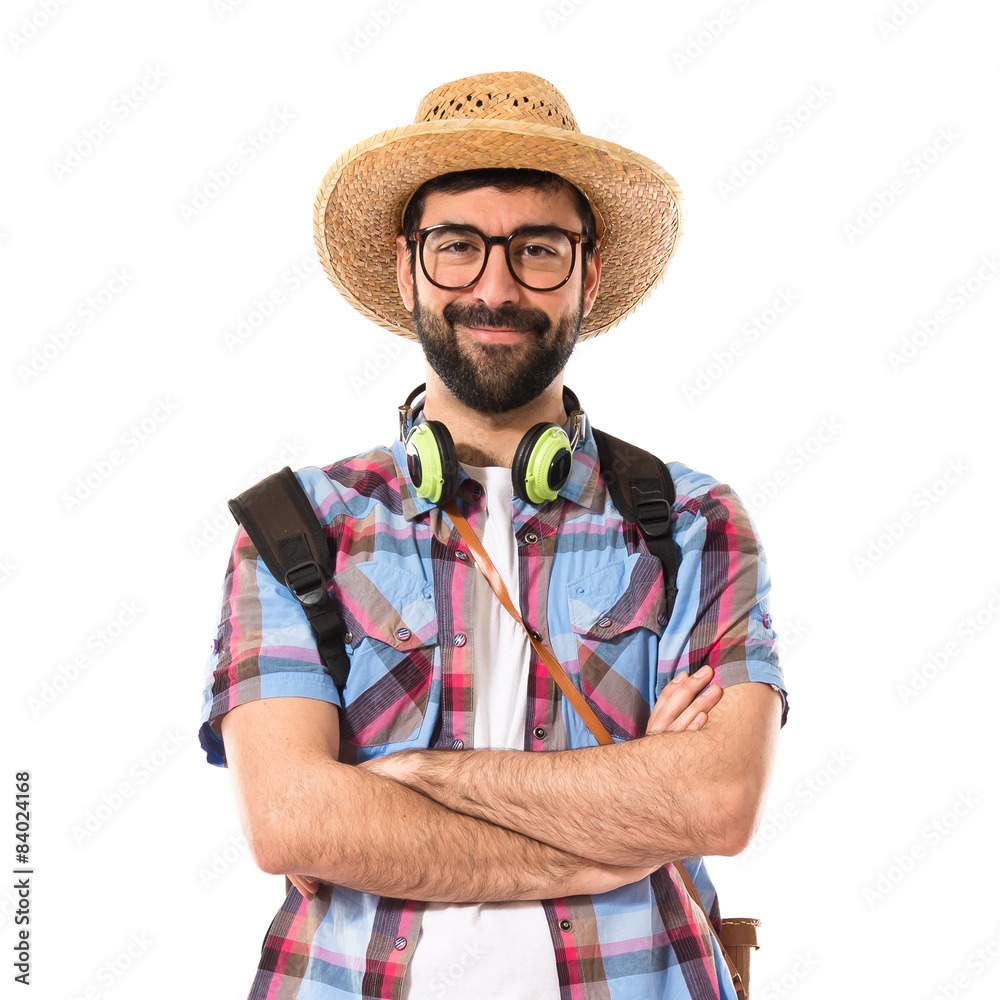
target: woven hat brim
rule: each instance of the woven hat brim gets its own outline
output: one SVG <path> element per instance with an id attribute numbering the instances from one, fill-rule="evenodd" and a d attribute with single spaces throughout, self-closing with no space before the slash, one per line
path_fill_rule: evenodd
<path id="1" fill-rule="evenodd" d="M 454 119 L 416 124 L 381 132 L 348 149 L 327 171 L 314 202 L 314 237 L 322 265 L 331 281 L 353 306 L 380 326 L 416 341 L 411 316 L 400 299 L 396 281 L 395 238 L 399 232 L 403 208 L 415 190 L 432 177 L 458 170 L 493 167 L 546 169 L 567 179 L 582 191 L 603 219 L 601 285 L 593 309 L 581 326 L 580 341 L 612 329 L 640 305 L 661 281 L 683 232 L 682 192 L 673 177 L 652 160 L 615 143 L 554 127 L 501 120 Z"/>

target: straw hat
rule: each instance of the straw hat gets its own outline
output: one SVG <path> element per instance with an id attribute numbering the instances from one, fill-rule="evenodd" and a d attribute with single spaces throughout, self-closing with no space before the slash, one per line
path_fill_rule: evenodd
<path id="1" fill-rule="evenodd" d="M 378 133 L 348 149 L 327 171 L 314 203 L 314 236 L 321 261 L 331 281 L 353 306 L 382 327 L 416 341 L 412 319 L 401 300 L 397 286 L 395 237 L 401 232 L 404 207 L 421 183 L 441 174 L 466 169 L 508 167 L 547 170 L 564 177 L 584 193 L 594 210 L 603 268 L 599 292 L 592 311 L 582 322 L 580 341 L 607 331 L 633 311 L 661 280 L 682 231 L 681 192 L 674 178 L 654 162 L 614 143 L 582 134 L 564 96 L 548 81 L 526 72 L 501 72 L 468 77 L 435 88 L 420 102 L 414 124 Z"/>

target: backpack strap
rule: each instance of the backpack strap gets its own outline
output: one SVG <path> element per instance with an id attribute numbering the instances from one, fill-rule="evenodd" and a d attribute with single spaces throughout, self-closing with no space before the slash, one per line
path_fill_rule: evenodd
<path id="1" fill-rule="evenodd" d="M 346 683 L 350 664 L 344 645 L 344 626 L 336 605 L 326 589 L 331 576 L 329 545 L 311 502 L 292 470 L 287 466 L 252 486 L 227 504 L 237 522 L 243 526 L 264 562 L 277 581 L 283 582 L 300 603 L 316 636 L 319 653 L 341 694 Z"/>
<path id="2" fill-rule="evenodd" d="M 676 581 L 680 558 L 678 549 L 671 536 L 671 509 L 677 493 L 668 468 L 660 459 L 646 451 L 592 427 L 598 450 L 601 472 L 616 507 L 625 519 L 637 525 L 651 553 L 659 559 L 663 567 L 666 601 L 666 616 L 669 621 L 677 593 Z"/>

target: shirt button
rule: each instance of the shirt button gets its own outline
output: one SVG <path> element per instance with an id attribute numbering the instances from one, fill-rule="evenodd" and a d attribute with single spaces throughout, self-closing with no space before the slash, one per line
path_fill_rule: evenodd
<path id="1" fill-rule="evenodd" d="M 350 645 L 353 643 L 353 634 L 349 631 L 344 634 L 344 640 L 345 644 Z"/>
<path id="2" fill-rule="evenodd" d="M 407 939 L 404 937 L 399 937 L 394 941 L 394 946 L 396 950 L 401 951 L 405 949 L 407 944 Z"/>
<path id="3" fill-rule="evenodd" d="M 458 647 L 462 647 L 466 644 L 467 638 L 464 633 L 457 633 L 454 637 L 453 642 L 454 646 Z"/>
<path id="4" fill-rule="evenodd" d="M 428 588 L 423 592 L 423 596 L 428 599 L 433 597 L 433 588 Z"/>
<path id="5" fill-rule="evenodd" d="M 525 533 L 524 538 L 525 543 L 532 545 L 537 543 L 539 540 L 539 536 L 534 531 L 530 531 Z"/>
<path id="6" fill-rule="evenodd" d="M 570 920 L 566 919 L 562 919 L 559 923 L 560 929 L 564 931 L 568 931 L 572 929 L 572 924 Z"/>
<path id="7" fill-rule="evenodd" d="M 405 641 L 411 638 L 411 632 L 408 628 L 404 627 L 397 630 L 396 635 L 397 638 L 402 641 Z"/>
<path id="8" fill-rule="evenodd" d="M 531 638 L 538 642 L 542 642 L 542 636 L 539 631 L 533 629 L 529 631 Z"/>
<path id="9" fill-rule="evenodd" d="M 612 625 L 612 620 L 609 616 L 605 615 L 598 620 L 597 625 L 602 628 L 606 628 Z"/>
<path id="10" fill-rule="evenodd" d="M 462 561 L 467 561 L 467 554 L 462 550 L 456 550 L 455 553 L 456 558 Z"/>
<path id="11" fill-rule="evenodd" d="M 538 726 L 533 730 L 534 737 L 538 740 L 544 740 L 546 733 L 544 727 Z"/>
<path id="12" fill-rule="evenodd" d="M 667 618 L 666 614 L 661 612 L 657 617 L 657 621 L 660 626 L 665 625 Z"/>
<path id="13" fill-rule="evenodd" d="M 455 739 L 452 744 L 452 749 L 459 750 L 464 748 L 464 742 L 460 739 Z"/>

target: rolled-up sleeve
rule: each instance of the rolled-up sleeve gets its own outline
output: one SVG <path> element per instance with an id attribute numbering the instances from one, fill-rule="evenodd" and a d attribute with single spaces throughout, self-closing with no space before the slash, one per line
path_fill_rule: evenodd
<path id="1" fill-rule="evenodd" d="M 777 651 L 777 637 L 769 605 L 771 582 L 763 547 L 749 513 L 730 487 L 695 472 L 677 482 L 678 500 L 673 534 L 680 551 L 676 605 L 661 639 L 657 692 L 679 671 L 693 672 L 707 664 L 713 668 L 716 681 L 723 687 L 752 680 L 770 684 L 782 695 L 782 726 L 787 720 L 788 699 Z"/>
<path id="2" fill-rule="evenodd" d="M 212 647 L 206 666 L 199 740 L 210 764 L 226 767 L 225 751 L 218 723 L 222 716 L 237 705 L 264 698 L 294 696 L 323 700 L 341 706 L 339 694 L 321 659 L 309 621 L 297 599 L 270 572 L 242 526 L 236 535 L 223 584 Z"/>

